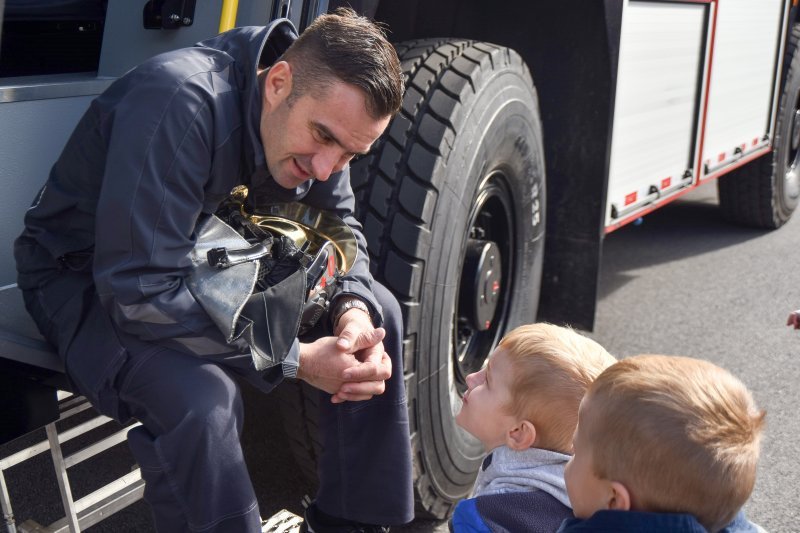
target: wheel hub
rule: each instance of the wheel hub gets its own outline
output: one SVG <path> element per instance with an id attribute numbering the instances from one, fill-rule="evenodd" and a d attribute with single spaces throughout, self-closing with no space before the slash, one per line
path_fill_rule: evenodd
<path id="1" fill-rule="evenodd" d="M 790 150 L 787 159 L 786 171 L 784 177 L 784 182 L 783 191 L 784 197 L 791 205 L 800 195 L 800 109 L 796 109 L 792 119 L 790 146 Z"/>
<path id="2" fill-rule="evenodd" d="M 797 151 L 800 146 L 800 110 L 796 110 L 793 119 L 791 138 L 791 147 L 793 151 Z"/>
<path id="3" fill-rule="evenodd" d="M 470 321 L 472 328 L 478 331 L 487 331 L 491 326 L 499 300 L 502 274 L 501 252 L 498 246 L 493 242 L 476 240 L 472 239 L 468 243 L 464 266 L 462 289 L 462 293 L 459 301 L 463 306 L 461 315 L 465 317 Z"/>

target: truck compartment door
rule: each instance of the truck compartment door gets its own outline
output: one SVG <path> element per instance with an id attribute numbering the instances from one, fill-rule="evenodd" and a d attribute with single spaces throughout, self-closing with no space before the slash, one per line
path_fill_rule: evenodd
<path id="1" fill-rule="evenodd" d="M 693 182 L 694 174 L 692 167 L 707 29 L 708 4 L 652 2 L 630 0 L 623 10 L 611 148 L 605 226 L 614 226 L 663 197 L 674 193 Z"/>
<path id="2" fill-rule="evenodd" d="M 770 143 L 773 108 L 774 81 L 777 70 L 777 54 L 784 4 L 783 0 L 725 0 L 717 3 L 717 8 L 705 133 L 701 160 L 706 174 L 711 174 L 747 155 L 765 147 Z"/>

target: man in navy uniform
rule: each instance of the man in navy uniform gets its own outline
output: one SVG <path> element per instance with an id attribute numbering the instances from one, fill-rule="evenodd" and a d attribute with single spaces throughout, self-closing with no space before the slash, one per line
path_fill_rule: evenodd
<path id="1" fill-rule="evenodd" d="M 368 152 L 402 104 L 403 81 L 397 56 L 378 27 L 348 9 L 320 17 L 298 38 L 289 21 L 235 29 L 191 47 L 156 56 L 121 77 L 93 102 L 77 126 L 25 218 L 25 229 L 15 244 L 15 256 L 26 305 L 45 337 L 59 350 L 72 383 L 101 412 L 120 420 L 136 418 L 143 424 L 129 432 L 129 443 L 146 482 L 145 493 L 159 531 L 260 532 L 258 505 L 241 450 L 242 401 L 234 373 L 268 392 L 285 377 L 301 378 L 327 394 L 320 417 L 325 446 L 320 459 L 320 487 L 303 526 L 310 531 L 378 530 L 412 520 L 411 460 L 401 358 L 401 320 L 398 302 L 369 275 L 365 241 L 353 213 L 355 203 L 347 165 L 354 156 Z M 268 369 L 256 371 L 246 342 L 229 342 L 186 286 L 197 223 L 215 211 L 234 186 L 247 185 L 254 204 L 295 200 L 339 215 L 355 232 L 360 252 L 332 303 L 329 334 L 306 342 L 295 338 Z"/>

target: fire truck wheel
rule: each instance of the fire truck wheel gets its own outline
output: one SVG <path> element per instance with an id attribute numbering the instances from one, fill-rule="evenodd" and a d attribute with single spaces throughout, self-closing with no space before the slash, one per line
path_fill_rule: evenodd
<path id="1" fill-rule="evenodd" d="M 421 40 L 397 45 L 406 76 L 406 91 L 402 109 L 369 155 L 351 165 L 352 182 L 357 198 L 357 215 L 364 225 L 373 275 L 393 291 L 403 308 L 405 330 L 404 352 L 418 516 L 445 517 L 457 501 L 469 493 L 484 452 L 479 442 L 457 426 L 454 417 L 460 409 L 466 374 L 479 370 L 503 334 L 516 325 L 536 320 L 543 253 L 545 184 L 541 130 L 536 93 L 528 70 L 516 52 L 491 44 L 459 40 Z M 301 453 L 315 450 L 313 445 L 296 447 Z"/>
<path id="2" fill-rule="evenodd" d="M 800 49 L 797 45 L 800 40 L 800 25 L 795 25 L 792 30 L 785 56 L 785 79 L 779 105 L 772 152 L 718 180 L 719 202 L 727 219 L 751 227 L 771 229 L 778 228 L 788 221 L 796 207 L 800 196 Z"/>

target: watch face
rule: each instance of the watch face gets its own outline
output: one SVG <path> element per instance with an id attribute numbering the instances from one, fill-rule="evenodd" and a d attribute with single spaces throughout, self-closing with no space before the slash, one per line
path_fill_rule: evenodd
<path id="1" fill-rule="evenodd" d="M 335 327 L 338 323 L 340 317 L 347 311 L 351 309 L 355 308 L 359 309 L 363 311 L 371 318 L 371 314 L 367 305 L 362 301 L 358 299 L 349 299 L 344 302 L 338 306 L 335 314 L 333 322 Z"/>
<path id="2" fill-rule="evenodd" d="M 366 306 L 358 300 L 347 300 L 341 307 L 340 315 L 351 309 L 356 308 L 363 310 L 366 310 Z"/>

